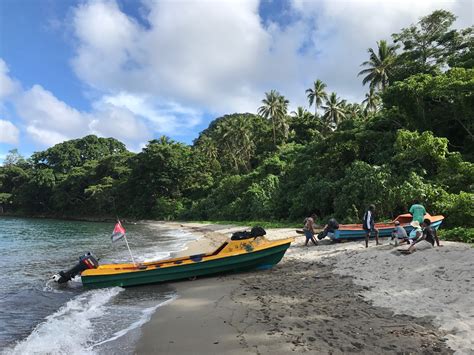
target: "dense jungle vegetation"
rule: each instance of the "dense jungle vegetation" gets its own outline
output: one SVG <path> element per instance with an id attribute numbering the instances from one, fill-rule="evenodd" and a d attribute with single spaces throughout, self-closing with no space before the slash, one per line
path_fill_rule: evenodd
<path id="1" fill-rule="evenodd" d="M 206 220 L 264 220 L 301 222 L 305 216 L 315 211 L 322 217 L 334 216 L 343 222 L 359 222 L 367 204 L 376 204 L 378 220 L 390 218 L 407 211 L 414 199 L 419 199 L 431 214 L 446 215 L 445 227 L 459 227 L 457 234 L 474 235 L 474 50 L 473 27 L 453 30 L 454 14 L 439 9 L 392 36 L 392 41 L 380 40 L 375 48 L 368 49 L 368 60 L 361 65 L 360 77 L 369 90 L 363 103 L 350 103 L 331 92 L 320 79 L 301 94 L 307 97 L 309 110 L 299 106 L 295 112 L 288 112 L 289 101 L 275 89 L 266 93 L 255 113 L 234 113 L 215 119 L 189 146 L 164 137 L 153 140 L 138 154 L 128 152 L 124 144 L 112 138 L 99 138 L 92 135 L 58 144 L 26 159 L 12 149 L 0 170 L 0 203 L 6 213 L 62 217 L 99 216 L 119 216 L 135 218 Z"/>

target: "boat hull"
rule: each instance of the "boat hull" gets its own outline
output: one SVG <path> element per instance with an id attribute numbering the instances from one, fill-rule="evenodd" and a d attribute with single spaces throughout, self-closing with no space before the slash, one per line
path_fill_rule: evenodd
<path id="1" fill-rule="evenodd" d="M 279 262 L 290 245 L 290 241 L 288 243 L 265 249 L 209 260 L 198 260 L 192 263 L 180 264 L 170 267 L 159 268 L 161 267 L 144 270 L 127 272 L 123 272 L 116 274 L 92 275 L 81 275 L 83 285 L 90 288 L 109 287 L 116 286 L 125 287 L 181 280 L 201 276 L 213 275 L 223 273 L 238 272 L 259 269 L 266 269 L 271 267 Z"/>
<path id="2" fill-rule="evenodd" d="M 399 216 L 393 221 L 389 223 L 376 223 L 374 228 L 378 229 L 380 237 L 386 237 L 390 236 L 395 227 L 394 221 L 399 221 L 401 226 L 409 233 L 414 229 L 410 224 L 412 217 L 410 214 L 405 214 Z M 365 238 L 366 233 L 361 224 L 347 224 L 345 225 L 340 225 L 340 229 L 334 233 L 334 240 L 354 239 L 358 239 Z M 424 217 L 431 220 L 431 227 L 437 230 L 440 226 L 444 220 L 444 216 L 432 216 L 428 214 Z M 374 233 L 372 233 L 370 237 L 374 237 Z"/>

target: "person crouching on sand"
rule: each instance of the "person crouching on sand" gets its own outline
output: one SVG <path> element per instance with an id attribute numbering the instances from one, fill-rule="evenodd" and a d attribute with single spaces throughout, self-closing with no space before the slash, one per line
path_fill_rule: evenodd
<path id="1" fill-rule="evenodd" d="M 379 240 L 378 238 L 379 232 L 375 227 L 375 216 L 374 218 L 375 207 L 374 205 L 370 205 L 364 215 L 363 220 L 363 228 L 365 232 L 365 240 L 366 248 L 368 247 L 368 243 L 371 233 L 374 233 L 376 242 L 376 245 L 379 245 Z"/>
<path id="2" fill-rule="evenodd" d="M 423 230 L 422 235 L 405 251 L 408 253 L 412 253 L 415 251 L 430 249 L 434 247 L 435 241 L 438 247 L 440 246 L 439 239 L 435 229 L 431 228 L 431 222 L 429 219 L 425 219 L 422 224 Z"/>
<path id="3" fill-rule="evenodd" d="M 308 246 L 308 244 L 310 240 L 312 241 L 314 245 L 318 245 L 318 243 L 315 239 L 314 234 L 315 236 L 314 225 L 317 216 L 315 215 L 317 214 L 312 214 L 311 217 L 306 218 L 304 228 L 304 232 L 306 239 L 305 246 Z"/>
<path id="4" fill-rule="evenodd" d="M 408 242 L 408 236 L 405 229 L 401 226 L 399 221 L 395 221 L 394 224 L 395 224 L 394 229 L 392 232 L 391 237 L 392 243 L 396 246 L 404 242 Z"/>
<path id="5" fill-rule="evenodd" d="M 409 242 L 415 241 L 421 237 L 422 235 L 423 230 L 418 221 L 413 221 L 409 224 L 414 228 L 410 231 L 409 236 Z"/>

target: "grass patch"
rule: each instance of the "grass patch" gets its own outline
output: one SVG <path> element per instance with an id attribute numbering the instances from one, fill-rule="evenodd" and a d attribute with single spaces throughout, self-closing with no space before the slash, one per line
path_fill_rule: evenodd
<path id="1" fill-rule="evenodd" d="M 251 227 L 255 226 L 259 226 L 265 228 L 301 228 L 303 227 L 302 223 L 288 222 L 263 221 L 215 221 L 195 220 L 190 221 L 191 222 L 207 224 L 231 225 Z"/>

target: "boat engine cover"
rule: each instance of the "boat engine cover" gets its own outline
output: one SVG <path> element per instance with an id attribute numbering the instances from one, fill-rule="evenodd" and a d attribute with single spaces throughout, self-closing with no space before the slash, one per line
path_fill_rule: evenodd
<path id="1" fill-rule="evenodd" d="M 91 253 L 89 252 L 79 258 L 79 263 L 70 269 L 66 271 L 62 271 L 57 274 L 53 275 L 52 279 L 60 284 L 66 283 L 86 269 L 96 269 L 99 265 L 98 259 Z"/>

